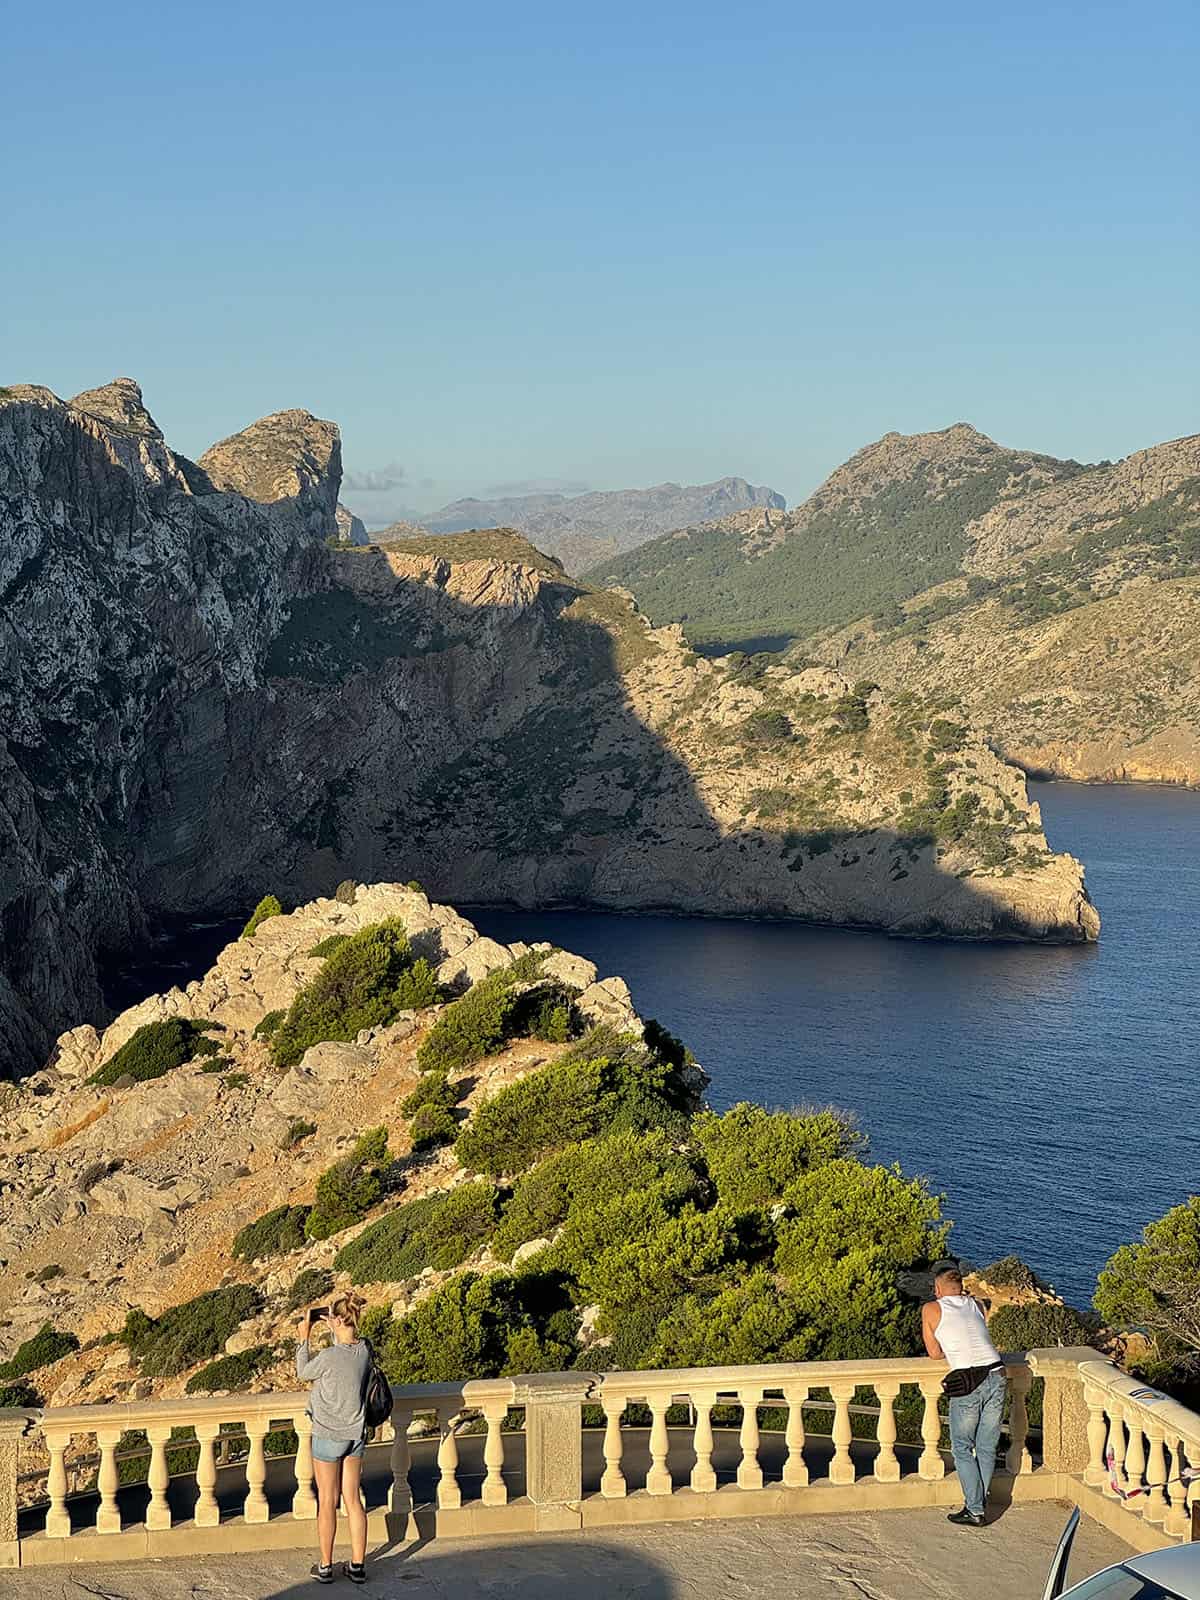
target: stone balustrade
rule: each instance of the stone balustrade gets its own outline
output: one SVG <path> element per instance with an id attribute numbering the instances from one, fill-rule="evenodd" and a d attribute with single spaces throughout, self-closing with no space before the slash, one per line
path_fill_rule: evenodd
<path id="1" fill-rule="evenodd" d="M 797 1514 L 958 1503 L 959 1493 L 945 1448 L 940 1363 L 915 1358 L 596 1374 L 578 1371 L 396 1388 L 394 1416 L 369 1449 L 364 1471 L 373 1535 L 394 1541 L 416 1536 L 542 1531 L 686 1518 Z M 0 1566 L 309 1544 L 316 1507 L 306 1393 L 273 1393 L 0 1412 Z M 1083 1350 L 1046 1350 L 1009 1360 L 1010 1408 L 997 1491 L 1015 1499 L 1072 1498 L 1140 1548 L 1187 1536 L 1197 1488 L 1179 1481 L 1185 1466 L 1200 1462 L 1200 1418 Z M 1040 1448 L 1030 1450 L 1026 1399 L 1035 1377 L 1043 1384 Z M 31 1463 L 40 1492 L 18 1515 L 18 1480 L 27 1485 Z M 71 1492 L 70 1465 L 83 1459 L 95 1477 Z M 123 1484 L 124 1467 L 140 1453 L 143 1483 Z M 1119 1492 L 1112 1488 L 1104 1456 L 1115 1451 Z"/>

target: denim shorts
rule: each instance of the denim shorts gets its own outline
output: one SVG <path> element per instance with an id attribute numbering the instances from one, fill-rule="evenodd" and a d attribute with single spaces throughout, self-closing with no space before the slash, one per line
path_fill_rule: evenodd
<path id="1" fill-rule="evenodd" d="M 311 1444 L 313 1458 L 324 1462 L 335 1463 L 347 1458 L 363 1458 L 366 1444 L 365 1436 L 356 1440 L 336 1439 L 313 1434 Z"/>

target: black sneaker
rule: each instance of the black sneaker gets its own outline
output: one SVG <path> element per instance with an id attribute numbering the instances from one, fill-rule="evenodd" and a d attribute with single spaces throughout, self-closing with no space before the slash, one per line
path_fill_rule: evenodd
<path id="1" fill-rule="evenodd" d="M 348 1562 L 344 1564 L 344 1575 L 352 1582 L 360 1585 L 366 1583 L 365 1564 L 361 1563 Z"/>
<path id="2" fill-rule="evenodd" d="M 982 1527 L 986 1525 L 986 1516 L 972 1513 L 964 1506 L 959 1511 L 949 1514 L 947 1520 L 954 1525 L 968 1527 Z"/>
<path id="3" fill-rule="evenodd" d="M 335 1580 L 335 1573 L 332 1564 L 325 1566 L 314 1564 L 310 1570 L 310 1575 L 320 1584 L 332 1584 Z"/>

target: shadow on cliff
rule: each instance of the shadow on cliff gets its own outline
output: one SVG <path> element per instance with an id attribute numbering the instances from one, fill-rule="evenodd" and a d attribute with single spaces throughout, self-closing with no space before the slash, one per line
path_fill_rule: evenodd
<path id="1" fill-rule="evenodd" d="M 324 585 L 297 597 L 285 627 L 266 647 L 267 688 L 243 695 L 227 712 L 225 743 L 204 742 L 208 805 L 192 820 L 172 811 L 168 795 L 144 794 L 134 824 L 144 863 L 138 886 L 144 903 L 156 914 L 241 915 L 269 890 L 294 903 L 332 890 L 341 879 L 417 881 L 439 900 L 529 909 L 569 906 L 789 919 L 923 936 L 1080 939 L 1077 925 L 1030 929 L 1005 907 L 937 864 L 927 837 L 753 828 L 723 835 L 686 765 L 630 705 L 620 672 L 648 648 L 641 625 L 613 595 L 584 590 L 558 573 L 543 572 L 536 593 L 465 604 L 436 582 L 395 576 L 379 547 L 326 558 Z M 184 718 L 161 758 L 172 772 L 196 757 Z M 902 918 L 890 914 L 898 900 L 912 909 Z M 753 755 L 735 742 L 730 757 Z"/>

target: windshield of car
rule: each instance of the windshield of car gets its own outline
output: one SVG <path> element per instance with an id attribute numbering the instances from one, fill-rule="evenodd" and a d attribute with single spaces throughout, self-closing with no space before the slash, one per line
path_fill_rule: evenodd
<path id="1" fill-rule="evenodd" d="M 1124 1567 L 1113 1567 L 1099 1573 L 1072 1588 L 1063 1596 L 1063 1600 L 1181 1600 L 1176 1594 Z"/>

